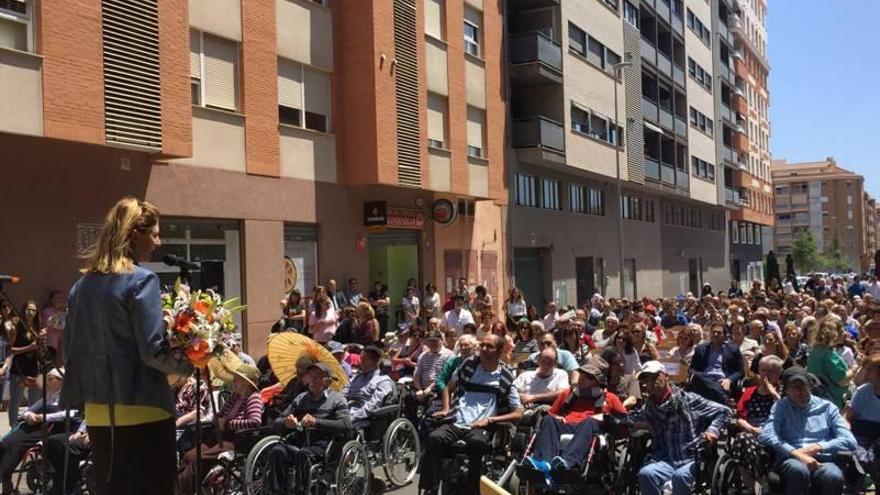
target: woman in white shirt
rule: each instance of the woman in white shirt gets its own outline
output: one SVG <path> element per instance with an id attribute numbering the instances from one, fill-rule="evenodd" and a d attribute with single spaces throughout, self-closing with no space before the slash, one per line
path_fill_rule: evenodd
<path id="1" fill-rule="evenodd" d="M 515 328 L 516 324 L 515 323 L 521 318 L 527 316 L 527 306 L 521 291 L 518 287 L 514 287 L 510 289 L 509 296 L 505 303 L 505 311 L 507 319 L 507 328 Z"/>
<path id="2" fill-rule="evenodd" d="M 433 318 L 441 318 L 443 315 L 441 309 L 441 303 L 440 298 L 433 283 L 428 283 L 425 288 L 425 293 L 422 302 L 422 306 L 424 310 L 424 317 L 428 319 Z"/>

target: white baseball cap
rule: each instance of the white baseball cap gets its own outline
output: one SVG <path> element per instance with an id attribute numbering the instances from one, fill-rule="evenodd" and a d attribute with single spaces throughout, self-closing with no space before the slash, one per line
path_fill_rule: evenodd
<path id="1" fill-rule="evenodd" d="M 664 364 L 655 360 L 651 360 L 653 361 L 648 361 L 643 364 L 640 369 L 636 376 L 637 378 L 643 374 L 657 374 L 661 373 L 668 374 L 667 370 Z"/>

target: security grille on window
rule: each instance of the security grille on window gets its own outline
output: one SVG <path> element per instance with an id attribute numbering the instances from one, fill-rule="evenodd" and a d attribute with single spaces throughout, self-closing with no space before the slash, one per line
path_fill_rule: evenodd
<path id="1" fill-rule="evenodd" d="M 238 100 L 239 48 L 237 42 L 198 31 L 192 30 L 191 35 L 191 52 L 190 56 L 191 74 L 191 83 L 193 104 L 233 111 L 238 111 Z"/>
<path id="2" fill-rule="evenodd" d="M 22 51 L 33 51 L 32 30 L 32 3 L 24 0 L 0 0 L 0 47 L 4 47 Z"/>

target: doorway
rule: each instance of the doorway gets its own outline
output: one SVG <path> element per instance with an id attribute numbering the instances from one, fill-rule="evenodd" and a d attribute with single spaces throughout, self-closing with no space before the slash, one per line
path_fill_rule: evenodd
<path id="1" fill-rule="evenodd" d="M 636 268 L 636 259 L 624 259 L 624 271 L 623 275 L 624 281 L 624 292 L 623 297 L 633 300 L 637 297 Z"/>
<path id="2" fill-rule="evenodd" d="M 418 249 L 419 231 L 413 230 L 391 229 L 385 232 L 370 233 L 368 237 L 369 278 L 369 287 L 365 289 L 365 293 L 372 290 L 374 283 L 378 281 L 385 285 L 390 299 L 389 322 L 389 327 L 386 331 L 394 329 L 398 323 L 404 321 L 400 309 L 400 304 L 403 297 L 407 282 L 411 278 L 420 281 L 419 274 L 419 256 Z"/>
<path id="3" fill-rule="evenodd" d="M 515 249 L 515 264 L 514 269 L 516 285 L 522 291 L 527 304 L 535 304 L 541 312 L 548 302 L 546 297 L 544 271 L 544 258 L 540 249 Z"/>
<path id="4" fill-rule="evenodd" d="M 689 261 L 689 291 L 696 296 L 700 298 L 702 286 L 702 258 L 691 258 Z"/>
<path id="5" fill-rule="evenodd" d="M 589 303 L 590 299 L 594 293 L 604 294 L 605 290 L 604 283 L 604 259 L 592 257 L 578 257 L 576 260 L 576 286 L 577 300 L 576 302 L 579 307 Z"/>

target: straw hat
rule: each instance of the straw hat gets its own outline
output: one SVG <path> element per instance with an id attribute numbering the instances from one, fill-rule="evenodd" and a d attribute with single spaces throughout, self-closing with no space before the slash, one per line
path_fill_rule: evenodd
<path id="1" fill-rule="evenodd" d="M 245 380 L 252 386 L 254 390 L 258 390 L 257 382 L 259 381 L 260 373 L 257 367 L 242 362 L 236 369 L 232 371 L 232 374 Z"/>

